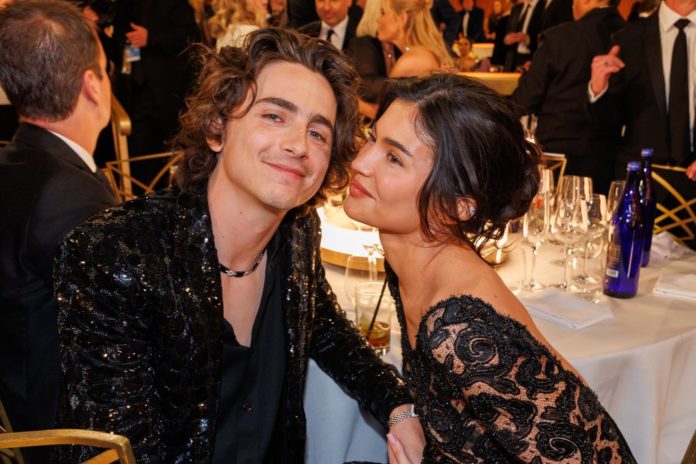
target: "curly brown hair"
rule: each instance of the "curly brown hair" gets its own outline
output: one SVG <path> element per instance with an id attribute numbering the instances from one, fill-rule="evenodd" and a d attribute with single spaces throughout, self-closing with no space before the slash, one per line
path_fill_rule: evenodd
<path id="1" fill-rule="evenodd" d="M 218 161 L 218 154 L 210 149 L 208 140 L 222 143 L 225 124 L 231 117 L 244 117 L 256 97 L 256 78 L 265 67 L 274 62 L 283 61 L 300 64 L 323 75 L 330 85 L 335 95 L 337 103 L 337 112 L 331 157 L 327 173 L 320 189 L 304 206 L 310 208 L 325 200 L 328 195 L 338 193 L 346 187 L 350 177 L 349 166 L 356 153 L 357 141 L 361 138 L 357 105 L 358 75 L 345 57 L 327 42 L 291 31 L 277 28 L 269 28 L 256 31 L 248 35 L 244 48 L 224 47 L 219 52 L 206 48 L 201 50 L 202 68 L 193 92 L 187 99 L 187 108 L 180 118 L 181 129 L 174 141 L 176 149 L 184 151 L 183 158 L 176 171 L 174 182 L 182 191 L 207 181 Z M 249 106 L 240 109 L 250 91 L 252 97 Z"/>

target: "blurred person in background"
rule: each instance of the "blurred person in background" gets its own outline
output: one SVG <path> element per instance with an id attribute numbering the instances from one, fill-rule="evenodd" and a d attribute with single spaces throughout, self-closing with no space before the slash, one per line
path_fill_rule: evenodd
<path id="1" fill-rule="evenodd" d="M 355 37 L 357 26 L 361 19 L 362 11 L 360 11 L 360 16 L 350 15 L 349 10 L 353 0 L 315 0 L 316 10 L 320 20 L 312 22 L 299 29 L 300 32 L 326 40 L 333 45 L 339 50 L 345 50 L 348 46 L 351 40 Z"/>
<path id="2" fill-rule="evenodd" d="M 233 46 L 238 47 L 242 45 L 247 35 L 255 30 L 266 26 L 267 11 L 268 5 L 267 0 L 213 0 L 213 4 L 214 14 L 209 21 L 211 33 L 215 40 L 215 45 L 218 50 L 225 46 Z"/>
<path id="3" fill-rule="evenodd" d="M 506 24 L 506 32 L 503 38 L 503 43 L 505 47 L 504 71 L 511 72 L 515 71 L 519 68 L 528 66 L 539 43 L 539 36 L 542 30 L 542 23 L 546 0 L 523 0 L 519 3 L 515 4 L 512 8 Z"/>
<path id="4" fill-rule="evenodd" d="M 587 84 L 590 79 L 592 59 L 609 48 L 611 35 L 626 25 L 617 8 L 619 0 L 574 0 L 573 9 L 576 20 L 559 25 L 545 32 L 543 42 L 533 57 L 529 71 L 522 76 L 511 98 L 529 113 L 539 116 L 535 136 L 545 151 L 565 154 L 567 159 L 566 173 L 571 175 L 592 177 L 594 190 L 598 193 L 606 194 L 614 177 L 614 162 L 617 145 L 609 125 L 604 121 L 593 121 L 587 109 Z"/>
<path id="5" fill-rule="evenodd" d="M 494 0 L 492 6 L 492 10 L 488 17 L 486 22 L 487 28 L 486 38 L 490 41 L 495 41 L 496 37 L 496 32 L 498 24 L 503 14 L 502 0 Z"/>
<path id="6" fill-rule="evenodd" d="M 52 278 L 53 262 L 58 243 L 77 225 L 94 214 L 114 204 L 113 192 L 92 158 L 99 133 L 109 122 L 111 95 L 106 57 L 98 41 L 94 27 L 75 6 L 62 0 L 19 0 L 11 3 L 0 10 L 0 83 L 20 117 L 20 124 L 11 142 L 0 150 L 0 330 L 0 396 L 15 431 L 41 430 L 55 428 L 60 373 L 57 310 Z M 48 460 L 48 448 L 37 447 L 22 451 L 28 464 L 45 464 Z"/>

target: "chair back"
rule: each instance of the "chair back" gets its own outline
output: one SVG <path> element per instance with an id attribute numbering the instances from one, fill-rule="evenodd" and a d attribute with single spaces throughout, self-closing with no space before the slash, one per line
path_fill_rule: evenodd
<path id="1" fill-rule="evenodd" d="M 130 177 L 129 153 L 128 148 L 127 137 L 131 134 L 132 130 L 131 119 L 116 97 L 112 93 L 111 104 L 111 124 L 116 160 L 119 164 L 121 169 L 126 175 L 119 179 L 122 183 L 114 191 L 120 190 L 128 192 L 132 192 L 132 187 Z"/>
<path id="2" fill-rule="evenodd" d="M 24 464 L 23 456 L 17 448 L 0 448 L 0 464 Z M 12 433 L 13 430 L 2 401 L 0 399 L 0 437 L 7 433 Z"/>
<path id="3" fill-rule="evenodd" d="M 135 464 L 135 458 L 129 441 L 126 437 L 110 433 L 76 429 L 56 429 L 51 430 L 5 433 L 0 433 L 0 450 L 40 446 L 73 445 L 87 446 L 104 450 L 82 464 L 107 464 L 117 462 L 124 464 Z"/>
<path id="4" fill-rule="evenodd" d="M 168 181 L 173 174 L 176 168 L 176 164 L 184 153 L 177 151 L 132 157 L 124 160 L 117 160 L 107 162 L 103 172 L 112 187 L 117 202 L 124 202 L 133 199 L 137 196 L 134 192 L 134 187 L 138 188 L 142 194 L 152 193 L 160 181 L 164 179 Z M 165 163 L 153 177 L 148 179 L 138 179 L 132 174 L 133 166 L 139 163 L 152 161 L 153 160 L 165 160 Z"/>
<path id="5" fill-rule="evenodd" d="M 661 165 L 652 165 L 652 175 L 658 200 L 655 217 L 654 229 L 653 233 L 656 234 L 665 231 L 671 233 L 680 243 L 694 247 L 696 243 L 696 196 L 686 195 L 670 182 L 668 178 L 670 173 L 678 173 L 686 179 L 685 168 Z"/>
<path id="6" fill-rule="evenodd" d="M 684 456 L 680 464 L 696 464 L 696 430 L 691 439 Z"/>

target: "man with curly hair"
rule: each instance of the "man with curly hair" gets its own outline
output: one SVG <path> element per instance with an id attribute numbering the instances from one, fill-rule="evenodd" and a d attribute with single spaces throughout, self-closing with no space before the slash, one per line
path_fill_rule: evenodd
<path id="1" fill-rule="evenodd" d="M 357 122 L 356 74 L 341 53 L 325 42 L 280 29 L 266 29 L 251 33 L 247 51 L 231 47 L 203 56 L 203 68 L 181 124 L 177 142 L 184 155 L 176 171 L 175 188 L 137 200 L 103 214 L 80 227 L 63 243 L 56 269 L 64 381 L 60 410 L 61 426 L 114 431 L 130 438 L 139 462 L 303 463 L 305 445 L 304 384 L 309 356 L 379 420 L 410 445 L 413 458 L 419 461 L 424 439 L 416 418 L 409 418 L 410 396 L 394 368 L 381 362 L 350 322 L 344 318 L 324 274 L 319 255 L 319 221 L 312 207 L 348 183 L 348 168 L 359 132 Z M 88 456 L 86 448 L 61 456 L 60 462 L 73 462 Z"/>

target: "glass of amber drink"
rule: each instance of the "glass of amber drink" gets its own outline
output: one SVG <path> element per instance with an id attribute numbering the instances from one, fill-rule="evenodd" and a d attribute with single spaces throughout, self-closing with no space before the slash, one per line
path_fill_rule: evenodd
<path id="1" fill-rule="evenodd" d="M 374 348 L 378 355 L 383 355 L 389 351 L 390 341 L 390 333 L 392 313 L 394 310 L 394 302 L 387 288 L 380 282 L 367 282 L 356 285 L 355 289 L 355 305 L 357 325 L 362 335 L 366 337 L 368 341 Z"/>

